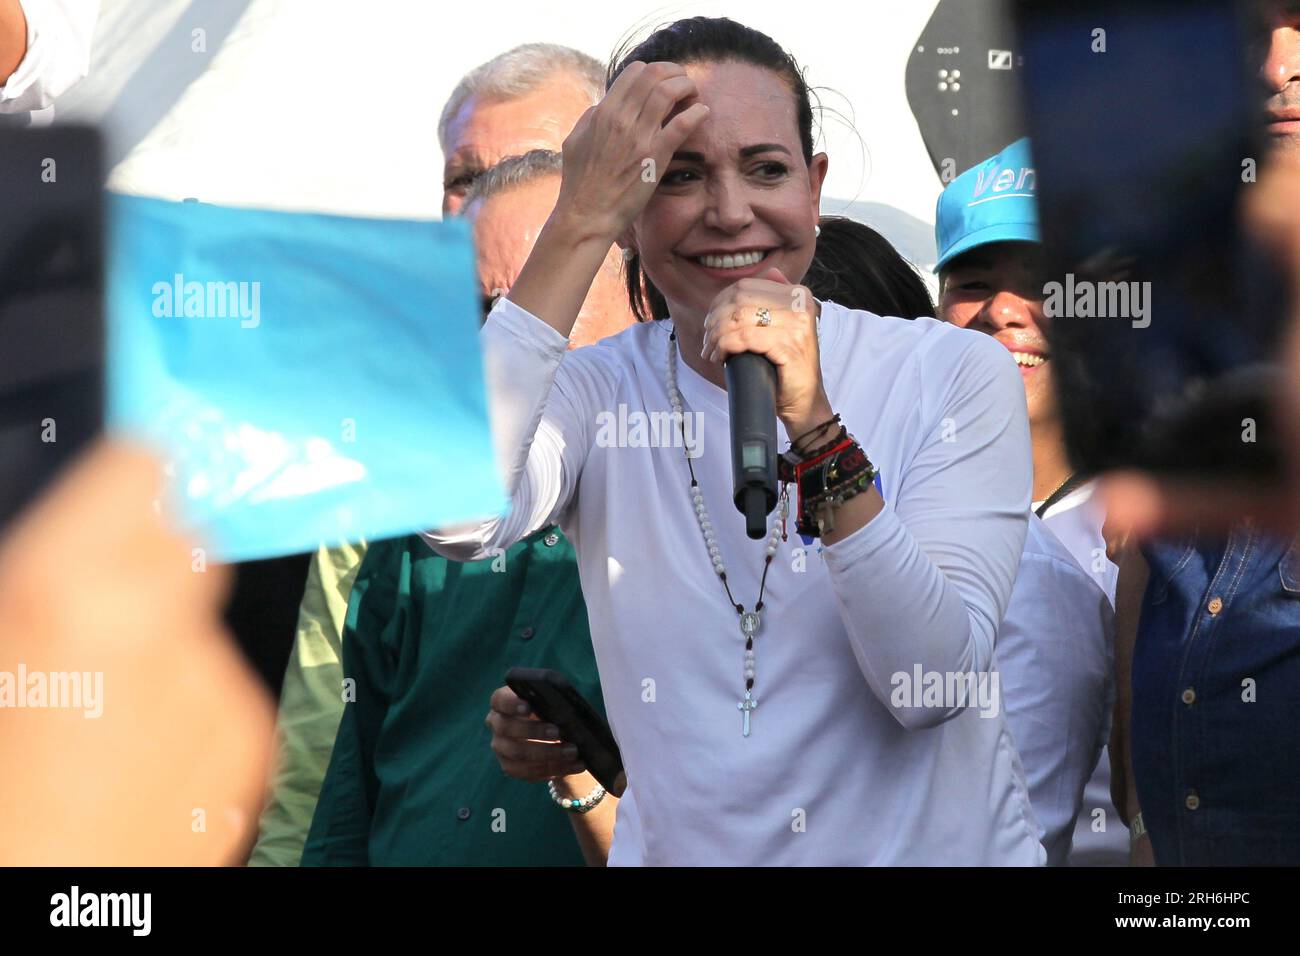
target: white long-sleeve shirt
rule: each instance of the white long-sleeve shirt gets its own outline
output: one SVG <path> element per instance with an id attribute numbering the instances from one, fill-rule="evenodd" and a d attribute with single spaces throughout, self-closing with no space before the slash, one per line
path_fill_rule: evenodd
<path id="1" fill-rule="evenodd" d="M 1019 572 L 997 643 L 996 656 L 1009 726 L 1019 753 L 1050 865 L 1066 864 L 1075 824 L 1084 803 L 1085 787 L 1093 773 L 1108 735 L 1113 694 L 1113 611 L 1109 597 L 1039 517 L 1031 516 Z"/>
<path id="2" fill-rule="evenodd" d="M 792 532 L 769 569 L 757 655 L 751 737 L 742 737 L 743 637 L 704 547 L 691 502 L 687 465 L 679 442 L 641 443 L 635 430 L 609 443 L 609 416 L 665 413 L 668 323 L 644 323 L 585 349 L 566 352 L 564 337 L 508 300 L 501 299 L 483 328 L 495 441 L 514 503 L 509 513 L 469 529 L 427 535 L 436 550 L 456 560 L 481 558 L 556 520 L 575 546 L 607 712 L 635 795 L 636 828 L 616 827 L 611 859 L 658 864 L 911 864 L 1036 865 L 1045 860 L 1021 767 L 1000 705 L 963 707 L 952 697 L 933 699 L 918 686 L 971 673 L 988 688 L 995 638 L 1020 562 L 1030 499 L 1030 447 L 1023 386 L 1008 353 L 988 337 L 931 320 L 904 321 L 822 304 L 822 375 L 830 401 L 879 469 L 886 508 L 866 525 L 832 547 L 804 546 Z M 749 540 L 733 504 L 726 393 L 678 360 L 678 381 L 687 413 L 700 413 L 700 456 L 694 462 L 737 601 L 752 609 L 759 588 L 764 542 Z"/>
<path id="3" fill-rule="evenodd" d="M 1069 862 L 1072 866 L 1127 866 L 1129 862 L 1128 832 L 1110 798 L 1110 759 L 1108 747 L 1104 748 L 1085 789 L 1083 802 L 1074 833 Z M 1106 557 L 1106 544 L 1102 531 L 1106 514 L 1095 496 L 1096 482 L 1088 482 L 1057 502 L 1045 513 L 1043 521 L 1072 554 L 1083 570 L 1091 575 L 1107 593 L 1110 603 L 1114 605 L 1118 567 Z M 1113 633 L 1109 637 L 1108 652 L 1113 660 Z M 1113 699 L 1114 674 L 1112 670 L 1109 688 Z"/>
<path id="4" fill-rule="evenodd" d="M 53 106 L 55 99 L 85 77 L 89 68 L 91 44 L 100 0 L 20 0 L 27 26 L 27 51 L 19 65 L 0 87 L 0 114 L 6 114 L 21 125 L 47 125 L 53 118 Z"/>

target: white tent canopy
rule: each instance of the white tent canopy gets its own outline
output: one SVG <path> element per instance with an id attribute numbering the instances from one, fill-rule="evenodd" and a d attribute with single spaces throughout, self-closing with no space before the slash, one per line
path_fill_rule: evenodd
<path id="1" fill-rule="evenodd" d="M 729 15 L 770 34 L 796 55 L 829 111 L 823 122 L 823 144 L 831 159 L 822 212 L 851 215 L 874 225 L 920 266 L 934 264 L 933 209 L 940 187 L 907 104 L 903 83 L 907 56 L 937 1 L 864 0 L 832 16 L 791 17 L 788 2 L 752 0 L 741 8 L 714 2 L 659 5 L 643 2 L 614 5 L 587 0 L 504 0 L 492 6 L 457 8 L 414 0 L 370 0 L 365 5 L 339 0 L 103 0 L 88 78 L 58 102 L 58 118 L 102 124 L 107 136 L 112 189 L 167 198 L 373 216 L 428 218 L 440 215 L 442 161 L 435 124 L 446 97 L 466 70 L 521 42 L 546 41 L 572 45 L 604 61 L 627 32 L 688 15 Z"/>

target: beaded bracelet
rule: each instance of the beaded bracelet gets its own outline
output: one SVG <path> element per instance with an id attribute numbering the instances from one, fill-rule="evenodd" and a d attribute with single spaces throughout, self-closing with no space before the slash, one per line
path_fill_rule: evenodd
<path id="1" fill-rule="evenodd" d="M 582 813 L 587 813 L 602 801 L 606 794 L 605 788 L 599 784 L 586 796 L 580 799 L 567 799 L 560 796 L 557 791 L 553 781 L 548 781 L 548 791 L 552 799 L 561 807 L 571 812 Z"/>
<path id="2" fill-rule="evenodd" d="M 812 460 L 824 454 L 845 441 L 850 438 L 846 426 L 841 425 L 839 430 L 834 437 L 827 442 L 819 446 L 808 451 L 800 456 L 801 460 Z"/>
<path id="3" fill-rule="evenodd" d="M 796 479 L 799 491 L 796 530 L 801 534 L 814 537 L 822 537 L 834 529 L 833 511 L 854 496 L 865 491 L 874 479 L 877 471 L 858 444 L 850 437 L 826 453 L 797 466 Z"/>
<path id="4" fill-rule="evenodd" d="M 798 437 L 792 440 L 790 444 L 790 451 L 803 457 L 809 457 L 798 450 L 799 444 L 805 439 L 813 435 L 821 433 L 831 426 L 839 422 L 841 418 L 840 414 L 836 413 L 832 418 L 811 429 Z"/>
<path id="5" fill-rule="evenodd" d="M 808 501 L 806 509 L 802 509 L 797 527 L 798 532 L 815 537 L 823 537 L 834 530 L 833 512 L 850 499 L 866 491 L 874 479 L 875 473 L 874 468 Z M 815 526 L 816 532 L 810 529 Z"/>
<path id="6" fill-rule="evenodd" d="M 778 481 L 797 484 L 800 466 L 814 462 L 838 447 L 845 446 L 852 441 L 852 437 L 848 432 L 846 426 L 841 425 L 835 436 L 827 442 L 802 454 L 797 453 L 792 447 L 778 457 Z"/>
<path id="7" fill-rule="evenodd" d="M 825 492 L 842 480 L 855 476 L 870 465 L 861 447 L 849 436 L 822 454 L 811 458 L 798 464 L 795 469 L 800 501 L 804 502 Z"/>

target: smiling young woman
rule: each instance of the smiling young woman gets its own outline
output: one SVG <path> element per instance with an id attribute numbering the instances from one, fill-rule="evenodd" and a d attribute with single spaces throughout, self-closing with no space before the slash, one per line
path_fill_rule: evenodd
<path id="1" fill-rule="evenodd" d="M 483 326 L 495 440 L 512 504 L 509 512 L 477 526 L 428 533 L 432 547 L 455 560 L 477 560 L 550 523 L 560 523 L 576 549 L 607 710 L 628 774 L 609 862 L 616 864 L 1040 864 L 1044 859 L 1020 767 L 1002 713 L 982 717 L 975 700 L 897 696 L 898 676 L 936 675 L 941 686 L 977 682 L 992 673 L 994 635 L 1008 602 L 1023 546 L 1030 494 L 1029 439 L 1021 382 L 1007 351 L 987 337 L 928 319 L 885 318 L 815 298 L 803 282 L 814 259 L 825 154 L 814 154 L 810 95 L 795 61 L 770 38 L 730 20 L 695 18 L 665 26 L 613 64 L 607 95 L 565 139 L 560 198 L 523 271 Z M 733 506 L 724 361 L 744 350 L 766 355 L 778 369 L 777 412 L 799 478 L 787 522 L 778 508 L 766 542 L 752 542 Z M 590 348 L 565 352 L 574 318 L 611 244 L 626 250 L 631 303 L 645 321 Z M 497 692 L 489 720 L 506 771 L 537 780 L 570 774 L 577 767 L 509 695 Z M 600 417 L 624 406 L 639 413 L 696 413 L 703 427 L 692 449 L 675 442 L 619 447 L 595 441 Z"/>

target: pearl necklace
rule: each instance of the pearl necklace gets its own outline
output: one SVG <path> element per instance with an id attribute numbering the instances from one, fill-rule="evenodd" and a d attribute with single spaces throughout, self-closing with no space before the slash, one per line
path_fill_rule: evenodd
<path id="1" fill-rule="evenodd" d="M 685 415 L 676 375 L 677 348 L 675 330 L 669 334 L 666 373 L 667 391 L 674 415 L 681 431 L 686 459 L 691 476 L 690 488 L 693 507 L 701 533 L 715 572 L 723 585 L 729 601 L 738 614 L 740 631 L 745 640 L 743 677 L 745 684 L 744 698 L 736 705 L 743 715 L 742 734 L 747 738 L 750 734 L 750 713 L 760 702 L 752 695 L 756 671 L 755 662 L 754 639 L 760 628 L 766 577 L 781 541 L 786 539 L 785 526 L 789 511 L 788 488 L 783 488 L 779 499 L 778 516 L 774 521 L 765 547 L 764 566 L 758 597 L 752 611 L 746 611 L 743 605 L 736 603 L 730 591 L 725 565 L 701 489 L 694 474 L 690 447 L 686 444 L 684 427 Z"/>

